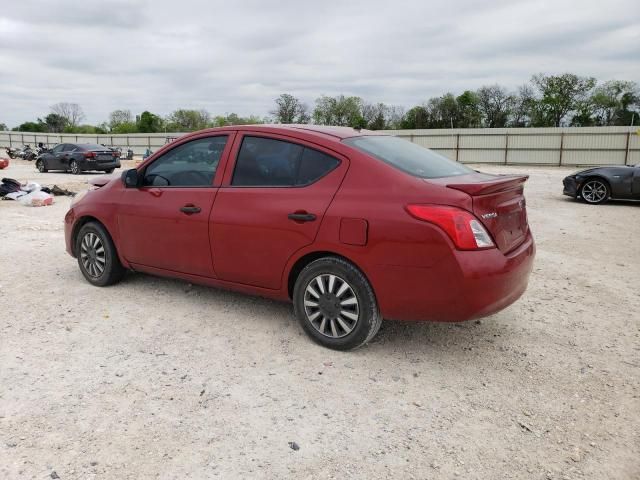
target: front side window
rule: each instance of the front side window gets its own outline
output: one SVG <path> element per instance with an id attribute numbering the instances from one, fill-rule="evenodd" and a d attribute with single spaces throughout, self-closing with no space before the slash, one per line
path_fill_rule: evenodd
<path id="1" fill-rule="evenodd" d="M 391 136 L 361 136 L 344 139 L 344 143 L 357 149 L 414 176 L 422 178 L 437 178 L 470 174 L 472 170 L 433 151 L 403 139 Z"/>
<path id="2" fill-rule="evenodd" d="M 211 186 L 228 137 L 226 135 L 199 139 L 180 145 L 164 154 L 147 167 L 144 174 L 143 186 L 169 187 L 198 187 Z"/>
<path id="3" fill-rule="evenodd" d="M 53 153 L 53 154 L 62 152 L 62 151 L 65 146 L 65 144 L 59 144 L 52 149 L 51 153 Z"/>
<path id="4" fill-rule="evenodd" d="M 67 152 L 72 152 L 76 150 L 77 146 L 72 144 L 66 144 L 64 147 L 64 151 Z"/>
<path id="5" fill-rule="evenodd" d="M 289 187 L 309 185 L 328 173 L 339 164 L 339 160 L 313 149 L 285 141 L 267 138 L 246 136 L 243 140 L 237 159 L 232 181 L 232 185 L 239 186 Z"/>

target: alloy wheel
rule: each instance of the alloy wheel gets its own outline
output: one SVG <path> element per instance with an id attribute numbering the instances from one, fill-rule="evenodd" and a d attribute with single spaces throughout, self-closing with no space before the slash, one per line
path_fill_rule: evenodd
<path id="1" fill-rule="evenodd" d="M 312 279 L 307 285 L 304 295 L 304 308 L 308 322 L 322 335 L 332 338 L 342 338 L 352 332 L 358 322 L 360 311 L 358 299 L 352 287 L 341 277 L 331 274 L 320 274 Z"/>
<path id="2" fill-rule="evenodd" d="M 87 274 L 94 278 L 100 277 L 104 272 L 106 264 L 106 256 L 104 246 L 99 236 L 91 232 L 87 232 L 83 238 L 81 244 L 81 251 L 80 253 L 82 264 Z"/>
<path id="3" fill-rule="evenodd" d="M 72 161 L 70 165 L 71 169 L 71 172 L 74 174 L 78 174 L 79 172 L 79 167 L 76 161 Z"/>
<path id="4" fill-rule="evenodd" d="M 605 200 L 607 196 L 607 188 L 605 184 L 598 180 L 591 180 L 585 184 L 582 188 L 582 195 L 583 199 L 589 203 L 597 203 L 601 202 Z"/>

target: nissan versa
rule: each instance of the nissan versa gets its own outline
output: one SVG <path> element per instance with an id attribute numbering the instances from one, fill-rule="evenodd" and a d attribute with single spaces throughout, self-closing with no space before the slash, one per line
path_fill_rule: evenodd
<path id="1" fill-rule="evenodd" d="M 127 269 L 221 287 L 293 302 L 295 314 L 309 337 L 326 347 L 343 350 L 359 347 L 375 336 L 383 319 L 459 322 L 495 313 L 514 302 L 525 292 L 536 248 L 528 226 L 523 189 L 527 176 L 502 176 L 479 173 L 429 150 L 399 138 L 349 128 L 297 125 L 293 126 L 241 126 L 210 129 L 186 135 L 163 147 L 139 166 L 124 172 L 121 178 L 94 179 L 93 189 L 77 196 L 65 218 L 66 250 L 77 259 L 82 275 L 96 287 L 118 283 Z"/>

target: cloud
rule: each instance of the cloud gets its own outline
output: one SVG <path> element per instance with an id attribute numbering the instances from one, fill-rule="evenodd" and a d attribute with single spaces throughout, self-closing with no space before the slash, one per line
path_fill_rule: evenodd
<path id="1" fill-rule="evenodd" d="M 0 13 L 0 121 L 12 126 L 48 113 L 50 105 L 64 100 L 81 104 L 90 123 L 105 121 L 111 109 L 126 108 L 138 113 L 146 109 L 165 115 L 177 108 L 206 108 L 213 114 L 231 113 L 266 115 L 273 106 L 273 98 L 286 91 L 312 105 L 318 95 L 356 94 L 370 101 L 410 106 L 424 102 L 431 96 L 498 83 L 514 89 L 538 72 L 557 73 L 568 71 L 605 80 L 613 78 L 638 81 L 640 77 L 637 47 L 640 43 L 640 15 L 633 0 L 595 1 L 553 1 L 451 0 L 384 2 L 377 0 L 344 2 L 333 0 L 311 3 L 287 0 L 227 2 L 186 0 L 182 2 L 120 0 L 39 2 L 25 0 L 5 4 Z"/>

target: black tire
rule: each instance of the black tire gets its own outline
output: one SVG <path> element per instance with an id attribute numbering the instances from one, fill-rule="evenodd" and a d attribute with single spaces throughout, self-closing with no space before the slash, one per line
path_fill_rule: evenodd
<path id="1" fill-rule="evenodd" d="M 317 343 L 325 347 L 337 350 L 351 350 L 363 346 L 376 335 L 382 323 L 382 319 L 372 287 L 361 271 L 348 261 L 337 257 L 323 257 L 308 264 L 297 277 L 294 288 L 293 296 L 294 312 L 305 332 Z M 305 301 L 312 303 L 317 298 L 317 307 L 305 305 Z M 348 302 L 353 302 L 354 297 L 357 304 L 343 307 Z M 340 295 L 344 283 L 348 289 Z M 312 292 L 319 295 L 314 298 Z M 335 277 L 332 285 L 331 276 Z M 318 281 L 322 284 L 322 288 L 318 285 Z M 358 318 L 349 320 L 354 316 Z M 321 327 L 325 332 L 321 333 Z"/>
<path id="2" fill-rule="evenodd" d="M 69 163 L 71 173 L 78 175 L 82 173 L 82 171 L 76 160 L 71 160 L 70 165 Z"/>
<path id="3" fill-rule="evenodd" d="M 38 159 L 36 162 L 36 167 L 40 173 L 46 173 L 49 171 L 48 170 L 45 163 L 43 159 Z"/>
<path id="4" fill-rule="evenodd" d="M 118 283 L 123 277 L 126 271 L 120 262 L 116 249 L 109 234 L 103 226 L 96 222 L 88 222 L 80 228 L 74 240 L 75 244 L 75 251 L 80 269 L 87 281 L 93 285 L 102 287 Z M 95 246 L 95 238 L 99 238 L 99 243 Z M 103 250 L 103 255 L 100 257 L 100 246 Z M 100 265 L 102 265 L 102 271 L 100 271 Z M 86 237 L 86 242 L 83 246 L 83 244 Z M 93 246 L 93 254 L 91 249 Z"/>
<path id="5" fill-rule="evenodd" d="M 610 198 L 611 190 L 607 181 L 601 178 L 593 177 L 595 178 L 590 178 L 585 181 L 580 188 L 579 194 L 583 201 L 586 203 L 594 205 L 600 204 L 605 202 Z"/>
<path id="6" fill-rule="evenodd" d="M 115 168 L 113 168 L 105 170 L 106 175 L 107 174 L 109 174 L 113 173 L 114 169 Z"/>

